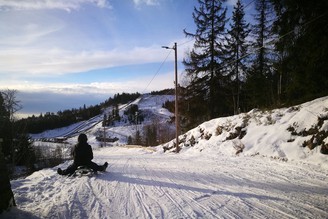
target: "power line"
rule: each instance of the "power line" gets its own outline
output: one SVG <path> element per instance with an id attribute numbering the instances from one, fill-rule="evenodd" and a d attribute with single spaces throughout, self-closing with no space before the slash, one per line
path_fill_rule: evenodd
<path id="1" fill-rule="evenodd" d="M 256 1 L 254 0 L 250 2 L 243 8 L 245 9 L 249 6 L 254 2 Z"/>
<path id="2" fill-rule="evenodd" d="M 177 45 L 181 46 L 184 45 L 194 40 L 195 39 L 191 39 L 191 40 L 186 41 Z"/>
<path id="3" fill-rule="evenodd" d="M 154 75 L 147 85 L 142 92 L 143 93 L 144 93 L 153 81 L 158 74 L 162 68 L 164 64 L 167 60 L 172 51 L 171 49 L 163 61 L 160 65 L 158 69 L 155 73 Z M 177 45 L 181 46 L 184 45 L 194 40 L 192 39 L 187 41 L 186 41 Z"/>
<path id="4" fill-rule="evenodd" d="M 159 72 L 168 58 L 171 53 L 171 51 L 169 51 L 168 55 L 166 57 L 163 61 L 154 75 L 150 81 L 145 88 L 142 93 L 144 93 L 152 82 Z"/>

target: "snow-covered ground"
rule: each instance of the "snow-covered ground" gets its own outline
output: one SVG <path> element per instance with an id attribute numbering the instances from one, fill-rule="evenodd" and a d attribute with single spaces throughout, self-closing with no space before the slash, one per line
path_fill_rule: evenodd
<path id="1" fill-rule="evenodd" d="M 242 156 L 234 157 L 223 155 L 219 156 L 208 154 L 185 153 L 177 154 L 163 154 L 159 152 L 154 153 L 148 149 L 117 147 L 108 147 L 94 151 L 96 163 L 110 162 L 107 172 L 91 177 L 74 178 L 57 175 L 56 168 L 41 170 L 24 179 L 11 181 L 18 207 L 9 213 L 5 213 L 2 217 L 25 218 L 187 218 L 328 218 L 327 206 L 328 198 L 328 170 L 317 166 L 293 163 L 267 159 L 262 157 L 246 157 Z M 59 166 L 66 167 L 68 162 Z"/>
<path id="2" fill-rule="evenodd" d="M 148 148 L 119 146 L 99 148 L 94 136 L 98 127 L 94 126 L 87 131 L 90 143 L 94 146 L 94 161 L 101 164 L 106 161 L 110 164 L 107 171 L 91 177 L 62 177 L 55 172 L 58 167 L 64 168 L 69 165 L 70 161 L 53 168 L 41 170 L 25 178 L 11 181 L 12 187 L 18 207 L 7 213 L 1 214 L 0 218 L 328 218 L 327 206 L 328 202 L 328 156 L 320 153 L 321 146 L 328 143 L 328 137 L 324 137 L 328 132 L 328 96 L 298 106 L 270 111 L 253 110 L 248 113 L 208 121 L 180 136 L 180 144 L 181 150 L 179 154 L 174 153 L 173 148 L 164 153 L 163 147 L 170 148 L 174 145 L 172 141 L 155 148 Z M 151 102 L 144 101 L 144 106 L 151 110 Z M 116 127 L 119 133 L 124 134 L 124 127 Z M 161 112 L 160 107 L 152 107 L 157 112 Z M 312 150 L 308 148 L 320 143 L 321 144 Z M 76 141 L 75 137 L 67 140 L 72 143 Z M 126 132 L 131 131 L 131 127 L 126 127 Z"/>

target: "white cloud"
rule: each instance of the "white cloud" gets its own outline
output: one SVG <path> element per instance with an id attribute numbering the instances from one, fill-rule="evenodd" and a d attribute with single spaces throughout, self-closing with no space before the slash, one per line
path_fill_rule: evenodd
<path id="1" fill-rule="evenodd" d="M 158 75 L 153 79 L 151 76 L 136 78 L 130 81 L 112 82 L 98 82 L 81 84 L 77 83 L 38 83 L 34 82 L 12 83 L 13 84 L 6 83 L 5 89 L 13 89 L 18 90 L 18 94 L 17 98 L 21 101 L 23 107 L 19 112 L 19 117 L 25 117 L 33 114 L 38 115 L 42 112 L 56 112 L 60 110 L 82 107 L 83 104 L 90 105 L 94 105 L 103 102 L 110 97 L 117 93 L 127 92 L 130 93 L 136 92 L 143 93 L 169 88 L 173 88 L 174 84 L 173 85 L 174 75 L 172 71 L 167 73 Z M 0 85 L 0 90 L 5 86 Z"/>
<path id="2" fill-rule="evenodd" d="M 0 82 L 0 90 L 11 89 L 17 90 L 21 92 L 38 93 L 52 93 L 66 95 L 88 94 L 97 95 L 105 95 L 123 92 L 146 92 L 168 88 L 173 86 L 174 75 L 173 72 L 166 72 L 168 73 L 159 74 L 153 79 L 153 75 L 145 76 L 141 76 L 138 78 L 134 78 L 130 80 L 127 80 L 115 82 L 102 82 L 80 83 L 53 83 L 49 82 L 45 83 L 29 81 L 17 82 L 12 82 L 8 81 L 4 82 Z"/>
<path id="3" fill-rule="evenodd" d="M 228 0 L 226 4 L 231 6 L 235 6 L 237 2 L 237 0 Z"/>
<path id="4" fill-rule="evenodd" d="M 22 25 L 18 27 L 17 26 L 13 27 L 8 26 L 4 27 L 0 27 L 0 31 L 1 29 L 2 33 L 5 33 L 0 36 L 0 46 L 7 47 L 12 47 L 10 46 L 18 47 L 25 46 L 29 45 L 33 43 L 38 43 L 40 39 L 52 33 L 54 33 L 62 28 L 59 24 L 57 25 L 40 26 L 34 23 L 27 23 L 26 25 Z"/>
<path id="5" fill-rule="evenodd" d="M 86 71 L 99 68 L 111 67 L 115 66 L 116 61 L 119 57 L 115 55 L 115 51 L 109 52 L 102 51 L 86 52 L 85 51 L 79 52 L 66 51 L 61 49 L 55 49 L 46 51 L 38 50 L 29 50 L 14 49 L 12 50 L 2 51 L 0 54 L 0 64 L 2 71 L 17 73 L 42 74 L 60 74 Z"/>
<path id="6" fill-rule="evenodd" d="M 159 4 L 158 0 L 133 0 L 133 1 L 136 6 L 140 6 L 141 4 L 150 5 L 157 5 Z"/>
<path id="7" fill-rule="evenodd" d="M 156 62 L 162 62 L 167 55 L 167 53 L 158 45 L 154 46 L 148 47 L 136 47 L 130 50 L 122 50 L 116 49 L 105 51 L 81 51 L 77 52 L 60 49 L 43 50 L 39 49 L 30 49 L 22 48 L 6 49 L 0 50 L 0 66 L 1 72 L 29 74 L 56 74 L 54 75 L 69 73 L 75 73 L 93 70 L 126 65 L 151 63 Z M 174 60 L 174 55 L 168 57 L 168 60 Z M 179 57 L 182 57 L 182 52 Z"/>
<path id="8" fill-rule="evenodd" d="M 87 4 L 87 3 L 96 5 L 97 7 L 106 8 L 111 8 L 110 4 L 109 4 L 108 0 L 9 0 L 11 1 L 5 0 L 0 0 L 0 9 L 5 10 L 32 10 L 53 9 L 57 9 L 70 11 L 73 10 L 78 10 L 83 4 Z"/>

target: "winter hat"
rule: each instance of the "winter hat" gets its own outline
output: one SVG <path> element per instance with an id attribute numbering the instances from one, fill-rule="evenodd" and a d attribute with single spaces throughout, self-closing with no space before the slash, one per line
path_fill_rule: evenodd
<path id="1" fill-rule="evenodd" d="M 84 143 L 88 141 L 86 140 L 88 140 L 86 135 L 84 134 L 80 134 L 78 137 L 78 142 L 80 143 Z"/>

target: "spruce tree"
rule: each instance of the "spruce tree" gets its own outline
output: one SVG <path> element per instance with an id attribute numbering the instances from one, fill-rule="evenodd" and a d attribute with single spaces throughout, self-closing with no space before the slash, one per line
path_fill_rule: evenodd
<path id="1" fill-rule="evenodd" d="M 189 52 L 183 62 L 188 76 L 192 79 L 187 90 L 188 95 L 186 97 L 190 103 L 195 104 L 193 111 L 196 111 L 198 115 L 203 114 L 210 118 L 217 116 L 220 113 L 219 106 L 224 106 L 217 104 L 218 99 L 223 96 L 220 86 L 224 77 L 221 69 L 223 54 L 223 42 L 225 31 L 225 25 L 227 21 L 226 14 L 227 9 L 222 6 L 223 0 L 198 0 L 199 6 L 198 8 L 194 7 L 193 17 L 196 27 L 196 33 L 191 33 L 184 30 L 185 35 L 195 40 L 193 49 Z"/>
<path id="2" fill-rule="evenodd" d="M 15 206 L 15 202 L 9 179 L 7 167 L 7 164 L 4 157 L 10 155 L 11 151 L 8 145 L 11 145 L 11 140 L 12 138 L 10 130 L 11 130 L 11 124 L 9 120 L 10 115 L 5 106 L 5 100 L 4 100 L 2 92 L 0 92 L 0 192 L 1 196 L 0 201 L 0 214 L 4 211 L 9 209 L 11 206 Z"/>
<path id="3" fill-rule="evenodd" d="M 274 24 L 275 33 L 279 34 L 279 40 L 275 43 L 276 49 L 280 55 L 279 63 L 277 63 L 279 73 L 282 77 L 281 84 L 282 88 L 283 100 L 290 104 L 295 104 L 323 96 L 328 95 L 328 42 L 327 38 L 328 32 L 328 1 L 324 0 L 310 1 L 293 1 L 271 0 L 273 4 L 278 17 Z"/>
<path id="4" fill-rule="evenodd" d="M 246 39 L 250 32 L 249 25 L 244 18 L 245 14 L 244 11 L 244 7 L 240 0 L 238 0 L 234 8 L 232 18 L 232 22 L 230 25 L 230 29 L 226 38 L 227 44 L 225 47 L 226 51 L 225 52 L 226 57 L 225 58 L 226 68 L 227 74 L 231 80 L 231 84 L 232 98 L 234 109 L 234 114 L 240 113 L 240 100 L 241 86 L 245 79 L 247 67 L 246 62 L 247 54 L 249 45 Z"/>
<path id="5" fill-rule="evenodd" d="M 137 145 L 142 145 L 142 139 L 141 134 L 139 130 L 137 130 L 135 135 L 134 144 Z"/>
<path id="6" fill-rule="evenodd" d="M 4 99 L 1 92 L 0 93 L 0 138 L 2 139 L 4 147 L 1 149 L 4 154 L 5 157 L 10 155 L 11 151 L 11 147 L 8 146 L 11 145 L 12 134 L 11 131 L 10 115 L 9 113 L 6 109 Z"/>
<path id="7" fill-rule="evenodd" d="M 249 99 L 249 108 L 257 107 L 270 106 L 274 103 L 273 73 L 274 74 L 272 66 L 273 62 L 273 47 L 271 43 L 273 39 L 272 28 L 273 15 L 272 10 L 272 6 L 268 0 L 256 0 L 255 3 L 256 14 L 255 15 L 255 23 L 252 28 L 253 29 L 252 34 L 255 40 L 252 45 L 254 51 L 252 67 L 248 72 L 247 79 L 247 91 Z"/>

